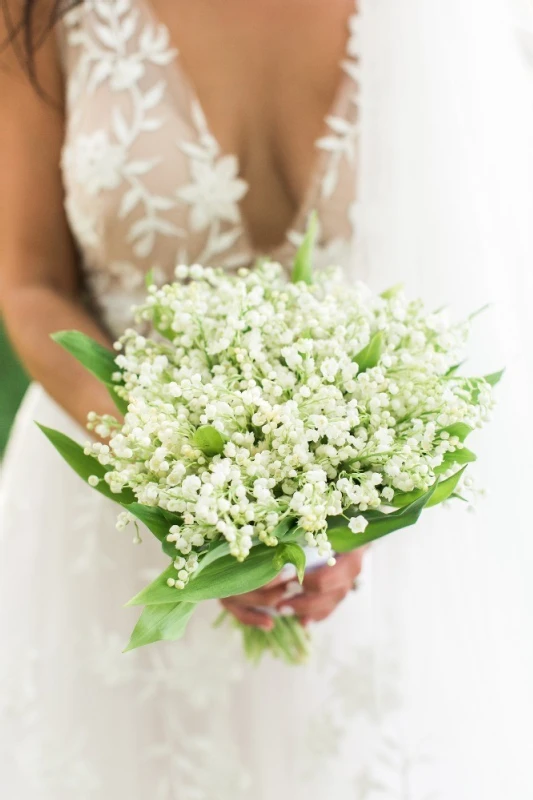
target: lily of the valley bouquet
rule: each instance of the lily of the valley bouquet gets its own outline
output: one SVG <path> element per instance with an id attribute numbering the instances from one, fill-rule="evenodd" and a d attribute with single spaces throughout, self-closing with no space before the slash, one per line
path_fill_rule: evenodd
<path id="1" fill-rule="evenodd" d="M 444 311 L 429 313 L 420 302 L 409 302 L 400 289 L 376 296 L 363 286 L 345 286 L 333 270 L 311 277 L 313 229 L 298 252 L 290 283 L 280 265 L 266 261 L 235 275 L 197 265 L 176 268 L 176 282 L 159 288 L 150 284 L 146 302 L 135 311 L 141 333 L 128 329 L 110 352 L 75 331 L 57 334 L 55 338 L 108 386 L 125 421 L 91 415 L 89 426 L 110 443 L 88 443 L 84 448 L 58 432 L 42 428 L 56 448 L 84 480 L 122 507 L 118 526 L 139 520 L 158 538 L 169 561 L 163 573 L 129 602 L 144 607 L 127 649 L 162 640 L 179 640 L 199 602 L 253 591 L 272 581 L 287 564 L 293 564 L 301 581 L 311 549 L 332 566 L 336 556 L 415 523 L 423 510 L 454 497 L 465 499 L 464 470 L 476 457 L 465 445 L 466 436 L 485 422 L 493 405 L 492 386 L 500 376 L 469 378 L 457 374 L 469 324 L 452 325 Z M 307 651 L 307 634 L 296 617 L 279 616 L 270 632 L 242 626 L 247 654 L 255 660 L 267 649 L 293 663 L 303 660 Z"/>

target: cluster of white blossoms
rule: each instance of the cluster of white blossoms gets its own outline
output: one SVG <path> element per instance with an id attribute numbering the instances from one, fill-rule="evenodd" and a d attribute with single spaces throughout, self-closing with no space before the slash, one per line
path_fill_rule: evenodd
<path id="1" fill-rule="evenodd" d="M 365 286 L 347 287 L 333 271 L 316 276 L 314 284 L 289 283 L 280 264 L 264 263 L 254 270 L 232 275 L 196 265 L 176 268 L 176 283 L 150 288 L 147 302 L 137 310 L 137 320 L 147 335 L 129 329 L 117 344 L 118 393 L 129 404 L 123 425 L 107 417 L 91 422 L 101 435 L 109 435 L 109 445 L 95 444 L 87 449 L 109 468 L 105 478 L 114 493 L 130 487 L 141 504 L 158 507 L 175 516 L 168 538 L 176 547 L 177 586 L 181 588 L 198 565 L 198 556 L 212 540 L 225 539 L 236 559 L 244 560 L 255 542 L 276 546 L 280 524 L 294 519 L 308 544 L 334 563 L 327 532 L 328 518 L 352 509 L 350 527 L 355 534 L 364 530 L 366 519 L 355 514 L 391 504 L 397 494 L 429 489 L 463 443 L 448 429 L 460 422 L 476 428 L 485 421 L 493 405 L 492 388 L 484 379 L 465 379 L 455 373 L 469 326 L 451 324 L 445 312 L 427 313 L 420 302 L 408 302 L 401 291 L 375 297 Z"/>

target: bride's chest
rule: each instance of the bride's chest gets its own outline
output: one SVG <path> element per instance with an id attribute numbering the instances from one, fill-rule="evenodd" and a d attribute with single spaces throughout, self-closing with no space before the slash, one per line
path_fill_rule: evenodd
<path id="1" fill-rule="evenodd" d="M 253 188 L 256 183 L 273 192 L 278 183 L 279 201 L 284 192 L 296 206 L 304 194 L 314 162 L 316 140 L 323 131 L 324 119 L 332 107 L 343 76 L 341 64 L 346 54 L 349 32 L 347 21 L 354 12 L 354 0 L 259 0 L 253 3 L 234 0 L 220 3 L 209 0 L 150 0 L 160 19 L 165 23 L 173 42 L 179 49 L 180 68 L 188 79 L 205 113 L 210 129 L 224 152 L 237 154 L 243 176 Z"/>
<path id="2" fill-rule="evenodd" d="M 151 17 L 137 0 L 86 0 L 82 7 L 66 16 L 61 34 L 67 93 L 67 124 L 62 164 L 68 217 L 90 278 L 97 275 L 97 294 L 109 293 L 111 285 L 130 291 L 142 288 L 142 274 L 154 266 L 168 280 L 177 261 L 197 261 L 230 268 L 252 263 L 258 253 L 247 225 L 248 201 L 254 191 L 256 198 L 265 192 L 272 162 L 261 163 L 261 147 L 271 147 L 271 135 L 265 137 L 254 103 L 258 93 L 272 119 L 283 108 L 287 113 L 279 114 L 279 137 L 284 136 L 284 126 L 296 127 L 299 113 L 304 129 L 309 124 L 303 104 L 298 107 L 296 81 L 287 81 L 284 99 L 276 97 L 280 92 L 252 90 L 250 83 L 236 81 L 233 94 L 231 67 L 221 75 L 211 66 L 216 91 L 210 96 L 198 72 L 199 90 L 187 80 L 167 28 Z M 318 142 L 306 131 L 316 156 L 303 200 L 297 172 L 296 144 L 288 146 L 279 165 L 294 161 L 294 178 L 280 168 L 283 181 L 293 182 L 301 201 L 274 256 L 289 264 L 311 208 L 319 210 L 322 245 L 351 241 L 357 131 L 356 92 L 356 60 L 346 59 L 342 92 Z M 309 81 L 310 91 L 326 97 L 326 88 Z M 269 202 L 256 205 L 258 217 L 269 214 Z M 246 135 L 246 125 L 258 128 L 253 134 Z M 273 84 L 279 86 L 280 76 L 271 75 Z"/>

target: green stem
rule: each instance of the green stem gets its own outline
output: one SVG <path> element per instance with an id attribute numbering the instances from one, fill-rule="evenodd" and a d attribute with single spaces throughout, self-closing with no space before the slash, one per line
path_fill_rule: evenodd
<path id="1" fill-rule="evenodd" d="M 305 663 L 310 655 L 310 636 L 303 627 L 297 617 L 280 617 L 274 619 L 274 628 L 270 631 L 263 631 L 257 628 L 244 625 L 236 620 L 232 620 L 232 624 L 241 631 L 243 638 L 243 645 L 246 656 L 253 664 L 258 664 L 264 655 L 268 653 L 273 657 L 281 659 L 290 665 L 299 665 Z"/>

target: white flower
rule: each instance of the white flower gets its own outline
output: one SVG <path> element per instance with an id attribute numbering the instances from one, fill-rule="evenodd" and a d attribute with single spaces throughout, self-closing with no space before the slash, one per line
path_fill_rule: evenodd
<path id="1" fill-rule="evenodd" d="M 322 362 L 321 369 L 321 373 L 328 381 L 333 382 L 337 373 L 338 373 L 340 365 L 336 359 L 332 358 L 327 358 Z"/>
<path id="2" fill-rule="evenodd" d="M 394 491 L 391 486 L 386 486 L 382 491 L 381 493 L 383 498 L 388 502 L 392 501 L 394 497 Z"/>
<path id="3" fill-rule="evenodd" d="M 368 525 L 368 522 L 362 515 L 355 517 L 351 518 L 348 524 L 349 529 L 355 534 L 359 534 L 364 532 Z"/>
<path id="4" fill-rule="evenodd" d="M 150 288 L 148 298 L 137 312 L 137 322 L 147 328 L 145 336 L 130 328 L 120 339 L 116 361 L 124 382 L 116 391 L 128 405 L 123 426 L 109 417 L 90 416 L 90 427 L 110 439 L 110 445 L 94 444 L 86 449 L 107 469 L 104 479 L 113 492 L 131 489 L 138 502 L 175 516 L 166 541 L 175 552 L 169 585 L 183 589 L 211 543 L 225 540 L 231 555 L 244 561 L 257 540 L 274 548 L 288 526 L 302 530 L 301 541 L 333 564 L 332 547 L 328 537 L 328 518 L 350 512 L 349 529 L 359 535 L 367 528 L 365 512 L 393 502 L 398 492 L 427 491 L 439 477 L 457 472 L 454 455 L 463 449 L 460 433 L 464 426 L 480 427 L 493 406 L 492 389 L 484 380 L 450 376 L 449 369 L 460 361 L 466 329 L 426 313 L 421 303 L 411 303 L 400 293 L 391 298 L 375 297 L 363 286 L 346 287 L 331 272 L 320 273 L 312 285 L 287 283 L 280 264 L 264 263 L 254 271 L 243 271 L 237 276 L 196 265 L 176 269 L 177 283 Z M 379 358 L 359 368 L 357 358 L 379 331 L 382 340 Z M 211 426 L 210 443 L 202 450 L 196 430 Z M 129 265 L 115 264 L 116 272 L 129 274 Z"/>
<path id="5" fill-rule="evenodd" d="M 191 206 L 190 222 L 194 231 L 201 231 L 205 229 L 213 222 L 217 220 L 229 222 L 236 224 L 240 219 L 240 212 L 237 204 L 247 191 L 248 187 L 245 181 L 238 177 L 238 162 L 234 155 L 225 155 L 211 160 L 191 159 L 191 165 L 192 183 L 178 190 L 177 196 Z"/>

